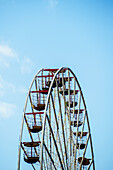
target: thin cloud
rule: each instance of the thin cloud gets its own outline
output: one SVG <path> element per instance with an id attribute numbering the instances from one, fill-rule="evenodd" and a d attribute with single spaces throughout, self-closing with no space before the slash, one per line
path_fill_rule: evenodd
<path id="1" fill-rule="evenodd" d="M 6 118 L 6 119 L 10 117 L 15 113 L 16 113 L 16 105 L 7 103 L 5 102 L 0 102 L 0 117 L 2 118 Z"/>
<path id="2" fill-rule="evenodd" d="M 18 87 L 13 84 L 12 83 L 7 81 L 3 79 L 1 75 L 0 76 L 0 98 L 2 96 L 3 98 L 3 95 L 7 95 L 11 93 L 13 93 L 13 95 L 17 93 L 21 93 L 26 94 L 28 90 L 28 89 L 22 86 L 18 86 Z"/>
<path id="3" fill-rule="evenodd" d="M 22 87 L 20 87 L 19 90 L 20 92 L 26 94 L 28 90 L 26 88 Z"/>
<path id="4" fill-rule="evenodd" d="M 10 62 L 7 62 L 9 61 L 4 58 L 2 57 L 4 56 L 0 56 L 0 64 L 1 66 L 5 66 L 7 68 L 10 66 Z"/>
<path id="5" fill-rule="evenodd" d="M 1 97 L 4 93 L 4 82 L 1 75 L 0 76 L 0 95 Z"/>
<path id="6" fill-rule="evenodd" d="M 3 88 L 3 80 L 1 74 L 0 77 L 0 88 Z"/>
<path id="7" fill-rule="evenodd" d="M 19 61 L 18 56 L 14 50 L 10 47 L 7 45 L 0 45 L 0 66 L 4 66 L 8 68 L 10 66 L 10 62 L 14 59 L 17 61 Z"/>
<path id="8" fill-rule="evenodd" d="M 5 45 L 0 45 L 0 54 L 14 58 L 16 55 L 16 54 L 9 46 Z"/>
<path id="9" fill-rule="evenodd" d="M 15 93 L 16 91 L 16 86 L 13 84 L 3 79 L 1 75 L 0 76 L 0 95 L 4 95 L 6 93 L 11 92 Z"/>
<path id="10" fill-rule="evenodd" d="M 58 4 L 59 3 L 58 0 L 48 0 L 49 5 L 47 6 L 51 9 L 54 9 Z"/>
<path id="11" fill-rule="evenodd" d="M 24 57 L 24 58 L 21 62 L 21 64 L 20 69 L 22 73 L 31 73 L 32 72 L 33 64 L 33 63 L 30 58 Z"/>

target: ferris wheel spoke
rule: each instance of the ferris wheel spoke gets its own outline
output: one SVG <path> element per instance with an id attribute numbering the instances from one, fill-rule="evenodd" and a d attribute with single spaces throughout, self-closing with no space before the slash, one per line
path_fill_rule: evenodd
<path id="1" fill-rule="evenodd" d="M 56 170 L 58 169 L 55 167 L 55 165 L 53 158 L 52 160 L 51 154 L 50 154 L 48 149 L 45 143 L 42 144 L 44 145 L 46 152 L 47 150 L 47 153 L 49 156 L 53 165 Z"/>
<path id="2" fill-rule="evenodd" d="M 49 126 L 53 139 L 54 143 L 58 156 L 62 169 L 64 169 L 61 159 L 60 154 L 58 150 L 58 147 L 56 143 L 54 135 L 50 122 L 48 115 L 46 115 L 46 117 L 48 121 Z"/>
<path id="3" fill-rule="evenodd" d="M 93 159 L 92 159 L 87 169 L 88 170 L 90 170 L 90 168 L 92 164 L 94 161 Z M 93 169 L 95 170 L 95 166 Z"/>
<path id="4" fill-rule="evenodd" d="M 31 164 L 34 170 L 36 170 L 33 164 Z"/>
<path id="5" fill-rule="evenodd" d="M 46 166 L 46 169 L 48 169 L 48 160 L 47 160 L 47 152 L 45 152 L 43 151 L 43 157 L 45 157 L 45 162 L 43 158 L 44 165 Z M 45 128 L 46 137 L 45 138 L 46 138 L 47 147 L 48 147 L 48 134 L 47 134 L 48 133 L 48 126 L 46 126 L 46 128 Z M 42 163 L 41 163 L 42 164 Z M 46 164 L 46 165 L 45 164 Z M 45 167 L 44 168 L 45 168 Z"/>
<path id="6" fill-rule="evenodd" d="M 66 141 L 67 139 L 68 141 L 67 132 L 67 113 L 66 112 L 67 108 L 65 102 L 66 104 L 65 90 L 64 77 L 63 71 L 62 73 L 62 79 L 63 89 L 62 87 L 63 91 L 63 95 L 64 105 L 64 114 L 65 112 L 64 118 L 64 122 L 65 132 L 65 136 L 64 133 L 64 129 L 63 132 L 64 143 L 65 149 L 66 160 L 67 170 L 68 168 L 68 156 L 69 152 L 68 154 L 67 149 Z M 66 139 L 65 138 L 66 135 Z"/>
<path id="7" fill-rule="evenodd" d="M 66 113 L 66 107 L 65 103 L 66 101 L 64 93 L 65 88 L 64 81 L 64 74 L 62 72 L 62 81 L 63 89 L 63 93 L 64 105 L 64 113 Z"/>
<path id="8" fill-rule="evenodd" d="M 46 152 L 44 152 L 45 161 L 44 159 L 43 161 L 43 165 L 45 170 L 47 169 L 47 161 Z"/>
<path id="9" fill-rule="evenodd" d="M 55 107 L 53 99 L 52 92 L 51 94 L 52 105 L 53 107 L 54 115 L 57 128 L 57 132 L 59 141 L 60 147 L 61 152 L 64 165 L 65 168 L 64 154 L 63 156 L 62 146 L 59 133 L 59 127 L 57 118 L 56 114 Z"/>
<path id="10" fill-rule="evenodd" d="M 60 101 L 59 90 L 57 81 L 56 80 L 57 90 L 58 100 L 59 106 L 59 110 L 61 122 L 62 130 L 63 135 L 64 145 L 66 157 L 66 162 L 67 168 L 68 170 L 68 161 L 67 163 L 68 158 L 67 155 L 66 142 L 64 131 L 64 127 L 62 113 L 61 105 Z"/>

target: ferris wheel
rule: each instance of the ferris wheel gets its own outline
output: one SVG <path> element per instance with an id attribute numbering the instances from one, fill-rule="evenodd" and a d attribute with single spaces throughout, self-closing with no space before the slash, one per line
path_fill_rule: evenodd
<path id="1" fill-rule="evenodd" d="M 40 69 L 36 74 L 33 79 L 31 84 L 27 95 L 25 104 L 20 135 L 20 139 L 18 157 L 18 170 L 23 170 L 25 166 L 29 167 L 35 170 L 39 169 L 42 170 L 61 170 L 59 169 L 66 170 L 95 170 L 94 158 L 90 127 L 89 122 L 87 110 L 85 102 L 81 88 L 77 78 L 70 68 L 63 67 L 59 69 Z"/>

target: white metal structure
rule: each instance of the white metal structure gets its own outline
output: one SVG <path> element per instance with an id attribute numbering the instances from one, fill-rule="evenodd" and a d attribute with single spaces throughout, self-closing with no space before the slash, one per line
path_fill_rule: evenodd
<path id="1" fill-rule="evenodd" d="M 21 170 L 21 163 L 20 159 L 22 154 L 24 154 L 24 158 L 25 164 L 29 164 L 33 169 L 48 170 L 52 169 L 75 170 L 73 169 L 79 170 L 88 169 L 95 170 L 93 149 L 91 137 L 91 133 L 90 129 L 89 122 L 86 105 L 80 85 L 75 75 L 70 68 L 63 67 L 59 69 L 42 69 L 38 71 L 34 77 L 29 89 L 25 104 L 22 123 L 20 136 L 20 140 L 18 156 L 18 170 Z M 23 150 L 23 152 L 20 151 Z"/>

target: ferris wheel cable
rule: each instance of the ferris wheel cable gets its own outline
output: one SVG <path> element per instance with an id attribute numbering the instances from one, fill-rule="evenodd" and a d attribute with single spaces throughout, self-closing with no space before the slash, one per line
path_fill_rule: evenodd
<path id="1" fill-rule="evenodd" d="M 55 153 L 55 146 L 53 144 L 53 153 Z M 55 159 L 55 154 L 53 154 L 53 159 Z M 54 124 L 54 130 L 55 128 L 55 122 Z"/>
<path id="2" fill-rule="evenodd" d="M 89 170 L 90 170 L 90 168 L 93 162 L 94 162 L 93 158 L 90 163 L 88 168 L 86 169 Z"/>
<path id="3" fill-rule="evenodd" d="M 54 160 L 52 158 L 50 153 L 49 152 L 47 147 L 45 143 L 43 143 L 44 146 L 50 158 L 55 169 L 57 170 L 56 166 L 55 168 Z"/>
<path id="4" fill-rule="evenodd" d="M 65 167 L 65 163 L 63 154 L 62 147 L 60 139 L 59 131 L 59 127 L 56 114 L 55 107 L 53 99 L 52 92 L 51 95 L 52 105 L 53 107 L 54 115 L 57 127 L 57 132 L 59 140 L 61 153 L 62 155 L 63 160 L 64 164 L 64 168 Z"/>
<path id="5" fill-rule="evenodd" d="M 64 106 L 65 118 L 66 120 L 66 107 L 65 103 L 66 101 L 64 92 L 65 88 L 64 81 L 64 75 L 62 71 L 62 80 L 63 88 L 63 92 Z M 66 162 L 67 168 L 68 170 L 68 161 L 67 163 L 68 159 L 68 158 L 66 146 L 66 141 L 64 133 L 64 129 L 63 132 L 64 145 L 66 157 Z M 67 137 L 67 127 L 66 129 L 66 139 Z M 66 122 L 67 121 L 64 121 L 64 125 Z M 58 87 L 57 86 L 57 88 L 58 88 Z"/>
<path id="6" fill-rule="evenodd" d="M 49 126 L 53 139 L 54 143 L 58 156 L 62 169 L 64 169 L 62 163 L 61 158 L 59 153 L 57 144 L 56 143 L 54 135 L 50 122 L 48 115 L 46 115 L 46 117 L 48 121 Z"/>
<path id="7" fill-rule="evenodd" d="M 62 79 L 63 89 L 63 93 L 64 105 L 64 111 L 66 114 L 66 110 L 65 101 L 66 103 L 65 98 L 64 91 L 65 87 L 64 82 L 64 74 L 62 72 Z"/>
<path id="8" fill-rule="evenodd" d="M 58 96 L 59 110 L 60 108 L 59 112 L 60 110 L 60 115 L 62 128 L 63 136 L 65 149 L 66 155 L 66 159 L 67 168 L 68 170 L 67 158 L 68 160 L 66 147 L 66 143 L 65 140 L 66 142 L 64 131 L 64 127 L 62 117 L 62 113 L 60 99 L 58 85 L 57 80 L 56 82 L 58 95 Z"/>
<path id="9" fill-rule="evenodd" d="M 47 158 L 47 154 L 48 153 L 44 152 L 45 156 L 45 160 L 47 161 L 43 161 L 44 163 L 44 164 L 48 170 L 48 163 Z M 47 147 L 48 145 L 48 136 L 47 138 Z M 46 131 L 47 131 L 47 125 L 45 130 Z M 48 132 L 46 132 L 46 133 L 47 133 Z M 46 164 L 47 165 L 45 165 L 45 164 Z"/>
<path id="10" fill-rule="evenodd" d="M 36 170 L 33 164 L 31 164 L 34 170 Z"/>
<path id="11" fill-rule="evenodd" d="M 47 143 L 47 149 L 49 147 Z M 46 163 L 47 165 L 48 168 L 48 163 Z M 48 131 L 49 133 L 49 130 Z M 47 139 L 48 139 L 48 138 L 47 137 Z M 45 151 L 45 153 L 46 153 L 46 152 Z M 50 155 L 51 155 L 51 154 L 50 153 Z"/>
<path id="12" fill-rule="evenodd" d="M 47 161 L 47 153 L 45 152 L 45 158 L 46 158 L 46 162 L 45 161 L 42 162 L 46 163 L 44 164 L 48 170 L 48 163 L 47 162 L 49 162 Z M 46 164 L 46 165 L 45 165 Z"/>
<path id="13" fill-rule="evenodd" d="M 64 125 L 66 128 L 66 108 L 67 110 L 65 103 L 66 102 L 64 92 L 65 88 L 64 81 L 64 75 L 62 71 L 62 80 L 63 88 L 63 92 L 64 106 L 64 114 L 65 112 L 64 121 Z M 66 164 L 68 169 L 68 164 L 67 159 L 68 155 L 67 157 L 67 151 L 66 154 Z M 67 127 L 66 129 L 66 139 L 67 137 Z"/>

